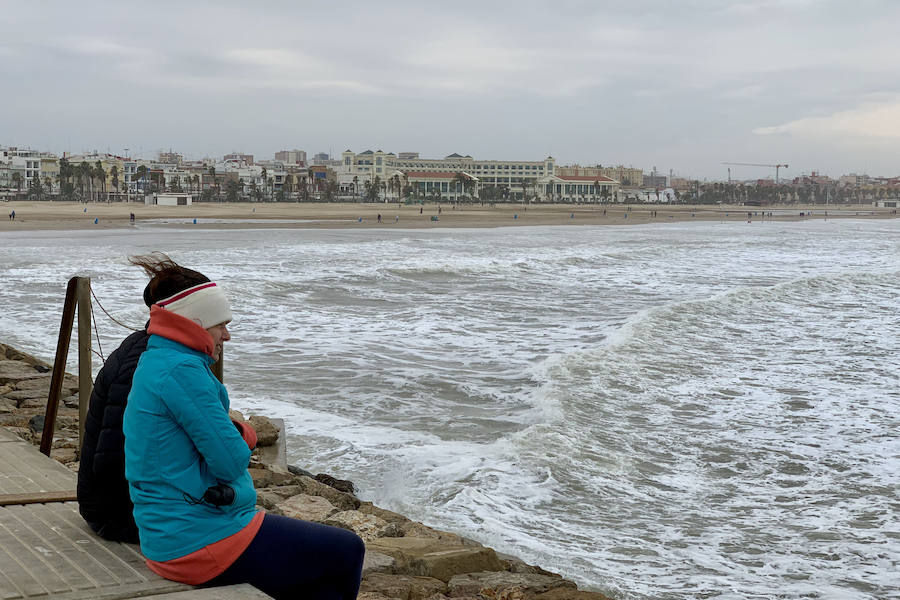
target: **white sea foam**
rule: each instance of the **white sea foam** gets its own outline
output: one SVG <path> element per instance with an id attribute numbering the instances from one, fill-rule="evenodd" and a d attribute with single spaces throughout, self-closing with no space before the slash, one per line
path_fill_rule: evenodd
<path id="1" fill-rule="evenodd" d="M 286 419 L 292 463 L 355 480 L 365 498 L 550 567 L 617 598 L 764 598 L 787 597 L 874 599 L 898 597 L 900 426 L 897 370 L 900 342 L 896 305 L 900 283 L 900 221 L 812 221 L 788 224 L 689 223 L 648 226 L 415 231 L 141 229 L 61 236 L 55 232 L 16 233 L 0 241 L 0 339 L 42 356 L 52 356 L 66 278 L 76 273 L 89 274 L 100 302 L 118 319 L 139 328 L 147 317 L 138 300 L 146 279 L 124 259 L 131 253 L 162 250 L 224 284 L 234 303 L 233 341 L 226 347 L 226 377 L 235 407 Z M 100 339 L 107 354 L 127 333 L 97 312 Z"/>

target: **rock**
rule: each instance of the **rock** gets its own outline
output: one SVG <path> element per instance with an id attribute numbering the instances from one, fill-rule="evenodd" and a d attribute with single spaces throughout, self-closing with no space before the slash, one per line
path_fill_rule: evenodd
<path id="1" fill-rule="evenodd" d="M 312 473 L 306 470 L 294 465 L 288 465 L 288 469 L 292 474 L 300 476 L 300 475 L 308 477 L 314 480 L 315 476 Z"/>
<path id="2" fill-rule="evenodd" d="M 339 511 L 329 501 L 322 497 L 300 494 L 281 501 L 275 505 L 285 516 L 310 521 L 322 523 L 330 516 Z"/>
<path id="3" fill-rule="evenodd" d="M 362 513 L 356 510 L 339 512 L 332 515 L 325 521 L 325 524 L 350 530 L 352 531 L 365 541 L 370 541 L 382 536 L 381 531 L 389 524 L 373 515 Z"/>
<path id="4" fill-rule="evenodd" d="M 360 512 L 374 515 L 388 522 L 401 523 L 410 522 L 410 519 L 402 515 L 376 506 L 369 502 L 362 502 L 359 507 Z"/>
<path id="5" fill-rule="evenodd" d="M 543 593 L 556 588 L 566 588 L 566 591 L 575 591 L 576 585 L 559 577 L 554 577 L 536 574 L 528 574 L 504 572 L 470 572 L 452 577 L 448 582 L 449 595 L 453 597 L 469 595 L 480 595 L 490 598 L 500 598 L 505 590 L 508 597 L 515 591 L 524 598 L 536 594 Z"/>
<path id="6" fill-rule="evenodd" d="M 547 592 L 531 596 L 528 600 L 612 600 L 611 598 L 598 592 L 583 591 L 564 588 L 556 588 Z"/>
<path id="7" fill-rule="evenodd" d="M 20 351 L 8 345 L 0 343 L 0 358 L 4 358 L 8 360 L 22 362 L 35 367 L 39 367 L 48 370 L 52 367 L 49 364 L 29 354 Z"/>
<path id="8" fill-rule="evenodd" d="M 0 384 L 12 383 L 17 384 L 21 381 L 43 376 L 41 372 L 35 369 L 35 367 L 18 361 L 8 360 L 0 360 Z"/>
<path id="9" fill-rule="evenodd" d="M 563 577 L 561 575 L 548 571 L 538 566 L 529 565 L 520 559 L 516 557 L 498 552 L 497 554 L 500 559 L 506 566 L 505 570 L 514 573 L 535 574 L 539 574 L 559 578 Z"/>
<path id="10" fill-rule="evenodd" d="M 42 412 L 46 411 L 46 407 L 47 401 L 46 397 L 32 398 L 24 399 L 19 402 L 19 408 L 26 410 L 39 410 Z"/>
<path id="11" fill-rule="evenodd" d="M 466 547 L 427 553 L 411 562 L 411 566 L 414 572 L 436 578 L 448 582 L 454 576 L 459 574 L 486 571 L 500 571 L 504 566 L 497 557 L 493 549 L 482 547 L 478 548 Z"/>
<path id="12" fill-rule="evenodd" d="M 7 430 L 12 433 L 24 440 L 30 442 L 34 439 L 34 434 L 29 428 L 25 427 L 16 426 L 7 427 Z"/>
<path id="13" fill-rule="evenodd" d="M 274 486 L 257 490 L 258 492 L 266 492 L 271 493 L 283 499 L 300 494 L 305 493 L 305 489 L 299 485 L 285 485 L 283 486 Z"/>
<path id="14" fill-rule="evenodd" d="M 396 523 L 387 523 L 382 529 L 380 533 L 380 537 L 390 537 L 394 538 L 399 537 L 404 537 L 405 533 L 401 527 Z"/>
<path id="15" fill-rule="evenodd" d="M 51 377 L 47 375 L 39 376 L 32 379 L 28 379 L 17 382 L 15 386 L 16 390 L 33 390 L 38 389 L 43 391 L 45 396 L 48 394 L 50 387 Z"/>
<path id="16" fill-rule="evenodd" d="M 362 572 L 363 578 L 369 573 L 394 573 L 395 558 L 375 551 L 370 551 L 367 549 L 365 554 Z"/>
<path id="17" fill-rule="evenodd" d="M 258 440 L 257 443 L 258 446 L 269 446 L 275 444 L 278 438 L 279 430 L 268 417 L 254 415 L 250 417 L 248 422 L 256 432 Z"/>
<path id="18" fill-rule="evenodd" d="M 459 535 L 434 529 L 413 521 L 409 521 L 401 525 L 402 530 L 405 536 L 416 537 L 428 537 L 448 543 L 463 545 L 463 539 Z"/>
<path id="19" fill-rule="evenodd" d="M 272 486 L 288 485 L 295 483 L 297 477 L 291 474 L 285 469 L 276 465 L 254 466 L 248 469 L 252 478 L 256 488 L 264 488 Z"/>
<path id="20" fill-rule="evenodd" d="M 367 550 L 379 552 L 393 557 L 396 561 L 395 570 L 400 574 L 427 576 L 447 581 L 456 574 L 486 571 L 500 571 L 505 567 L 492 549 L 483 547 L 469 547 L 461 545 L 457 535 L 457 540 L 446 541 L 434 538 L 415 538 L 411 537 L 391 538 L 380 538 L 367 542 Z"/>
<path id="21" fill-rule="evenodd" d="M 229 409 L 229 416 L 231 420 L 242 422 L 246 422 L 246 418 L 244 417 L 242 413 L 234 409 Z"/>
<path id="22" fill-rule="evenodd" d="M 17 408 L 17 403 L 7 400 L 3 398 L 0 398 L 0 414 L 8 414 L 15 411 Z"/>
<path id="23" fill-rule="evenodd" d="M 397 513 L 375 506 L 369 502 L 362 502 L 359 508 L 361 512 L 372 514 L 388 522 L 396 525 L 396 529 L 394 534 L 384 533 L 385 537 L 398 537 L 431 538 L 459 545 L 463 545 L 462 538 L 458 535 L 433 529 L 422 524 L 412 521 L 406 517 Z"/>
<path id="24" fill-rule="evenodd" d="M 62 402 L 65 407 L 78 409 L 79 405 L 79 396 L 76 394 L 70 395 L 65 397 Z"/>
<path id="25" fill-rule="evenodd" d="M 401 560 L 408 560 L 427 553 L 452 548 L 461 548 L 461 545 L 450 544 L 434 538 L 400 537 L 402 538 L 380 538 L 366 543 L 367 550 L 380 552 Z"/>
<path id="26" fill-rule="evenodd" d="M 67 447 L 52 447 L 50 453 L 50 457 L 64 464 L 70 463 L 76 461 L 77 457 L 77 453 L 75 448 Z"/>
<path id="27" fill-rule="evenodd" d="M 44 415 L 34 415 L 29 421 L 29 429 L 34 433 L 43 431 L 45 419 Z"/>
<path id="28" fill-rule="evenodd" d="M 446 583 L 433 578 L 401 575 L 392 575 L 380 573 L 371 573 L 364 578 L 360 588 L 360 592 L 376 592 L 391 598 L 405 600 L 423 600 L 436 594 L 442 594 L 446 589 Z"/>
<path id="29" fill-rule="evenodd" d="M 357 600 L 395 600 L 380 593 L 374 592 L 364 592 L 366 593 L 361 593 L 357 596 Z"/>
<path id="30" fill-rule="evenodd" d="M 256 490 L 257 494 L 257 505 L 267 510 L 271 510 L 275 508 L 278 503 L 285 499 L 272 491 L 271 490 L 275 488 L 262 488 Z"/>
<path id="31" fill-rule="evenodd" d="M 355 485 L 350 481 L 337 479 L 329 475 L 320 473 L 316 475 L 314 479 L 339 491 L 351 494 L 355 494 Z"/>
<path id="32" fill-rule="evenodd" d="M 296 477 L 295 482 L 302 487 L 304 493 L 311 495 L 320 496 L 327 499 L 340 510 L 355 510 L 359 508 L 361 503 L 356 497 L 336 490 L 311 478 L 302 476 Z"/>
<path id="33" fill-rule="evenodd" d="M 18 401 L 35 398 L 41 398 L 45 405 L 48 395 L 46 390 L 35 388 L 31 389 L 18 389 L 14 391 L 7 392 L 4 396 L 8 399 Z"/>

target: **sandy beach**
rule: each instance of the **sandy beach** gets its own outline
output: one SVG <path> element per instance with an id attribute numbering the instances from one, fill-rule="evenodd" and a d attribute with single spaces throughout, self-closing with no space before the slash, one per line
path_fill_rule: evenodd
<path id="1" fill-rule="evenodd" d="M 138 203 L 12 202 L 4 203 L 7 218 L 0 219 L 0 231 L 33 230 L 58 230 L 131 227 L 130 214 L 134 212 L 136 224 L 166 227 L 194 226 L 208 228 L 391 228 L 499 227 L 504 226 L 642 224 L 653 222 L 702 221 L 747 221 L 749 210 L 751 220 L 794 221 L 807 218 L 896 218 L 895 209 L 874 208 L 870 206 L 808 206 L 774 207 L 707 206 L 617 205 L 613 206 L 556 204 L 499 204 L 493 207 L 478 204 L 453 207 L 447 204 L 403 205 L 388 203 L 200 203 L 189 206 L 150 206 Z M 8 217 L 15 210 L 15 220 Z"/>

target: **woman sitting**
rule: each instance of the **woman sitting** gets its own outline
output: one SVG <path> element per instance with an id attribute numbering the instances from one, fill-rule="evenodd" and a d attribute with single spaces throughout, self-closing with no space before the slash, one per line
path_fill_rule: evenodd
<path id="1" fill-rule="evenodd" d="M 227 326 L 232 317 L 228 300 L 219 286 L 203 277 L 204 281 L 193 281 L 151 306 L 148 343 L 136 369 L 124 419 L 126 472 L 143 554 L 150 569 L 167 578 L 190 584 L 226 585 L 246 582 L 277 598 L 300 598 L 346 600 L 357 598 L 365 546 L 357 535 L 341 529 L 256 511 L 256 494 L 247 467 L 257 437 L 249 426 L 232 422 L 228 416 L 229 402 L 227 391 L 210 370 L 230 336 Z M 162 285 L 186 278 L 177 264 L 150 256 L 132 259 Z"/>

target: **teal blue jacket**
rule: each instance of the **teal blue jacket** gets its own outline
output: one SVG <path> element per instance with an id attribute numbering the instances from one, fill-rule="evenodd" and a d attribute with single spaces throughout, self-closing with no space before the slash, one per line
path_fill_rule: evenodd
<path id="1" fill-rule="evenodd" d="M 151 335 L 136 369 L 124 416 L 126 474 L 143 554 L 149 559 L 160 562 L 184 556 L 235 533 L 247 525 L 256 513 L 256 493 L 248 469 L 250 449 L 228 416 L 229 399 L 225 388 L 209 369 L 214 360 L 206 354 L 159 335 Z M 235 490 L 235 500 L 231 505 L 218 507 L 201 500 L 205 490 L 223 482 Z"/>

